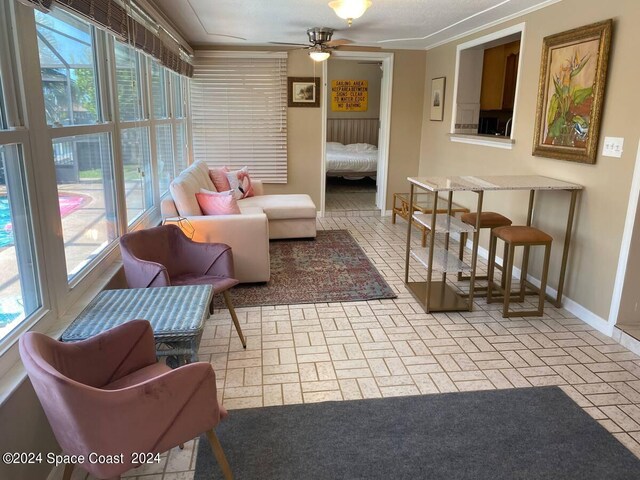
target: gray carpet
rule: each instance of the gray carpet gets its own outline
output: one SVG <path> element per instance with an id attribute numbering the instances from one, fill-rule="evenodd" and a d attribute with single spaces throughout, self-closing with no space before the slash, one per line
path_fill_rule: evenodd
<path id="1" fill-rule="evenodd" d="M 640 461 L 557 387 L 544 387 L 322 403 L 237 410 L 231 411 L 229 418 L 218 427 L 217 432 L 237 480 L 250 479 L 306 480 L 317 479 L 521 479 L 586 480 L 640 479 Z M 221 474 L 205 438 L 199 444 L 195 480 L 221 478 Z"/>

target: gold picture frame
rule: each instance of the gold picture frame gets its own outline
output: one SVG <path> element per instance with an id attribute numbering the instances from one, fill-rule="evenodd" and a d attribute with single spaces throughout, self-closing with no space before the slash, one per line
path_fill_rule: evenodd
<path id="1" fill-rule="evenodd" d="M 287 87 L 288 93 L 288 107 L 320 107 L 320 77 L 288 77 Z"/>
<path id="2" fill-rule="evenodd" d="M 533 147 L 533 155 L 590 164 L 594 164 L 596 159 L 613 21 L 607 20 L 546 37 L 543 42 Z"/>

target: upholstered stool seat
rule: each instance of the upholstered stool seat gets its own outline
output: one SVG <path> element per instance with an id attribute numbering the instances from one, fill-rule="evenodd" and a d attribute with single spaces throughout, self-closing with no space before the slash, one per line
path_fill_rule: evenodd
<path id="1" fill-rule="evenodd" d="M 546 233 L 536 228 L 528 226 L 502 226 L 491 230 L 488 275 L 487 302 L 492 303 L 494 299 L 493 290 L 498 287 L 502 290 L 503 312 L 503 317 L 524 316 L 542 316 L 543 312 L 550 256 L 552 237 Z M 544 246 L 545 249 L 541 279 L 539 290 L 538 309 L 526 311 L 510 311 L 509 308 L 512 297 L 511 287 L 515 253 L 515 247 L 524 247 L 524 252 L 521 272 L 519 296 L 519 301 L 524 302 L 529 256 L 529 248 L 533 246 Z M 501 288 L 493 283 L 497 242 L 498 238 L 505 243 L 505 253 L 503 259 Z"/>
<path id="2" fill-rule="evenodd" d="M 499 227 L 493 229 L 492 234 L 502 241 L 519 244 L 542 244 L 552 242 L 552 237 L 546 233 L 536 228 L 527 226 L 511 226 L 507 227 Z"/>
<path id="3" fill-rule="evenodd" d="M 504 226 L 508 226 L 512 224 L 512 221 L 508 218 L 496 212 L 482 212 L 480 215 L 480 228 L 494 228 Z M 469 212 L 471 213 L 466 213 L 461 216 L 461 221 L 467 224 L 475 226 L 477 218 L 477 212 Z"/>
<path id="4" fill-rule="evenodd" d="M 509 226 L 513 223 L 510 219 L 496 212 L 487 211 L 480 214 L 480 229 L 488 228 L 491 229 L 504 226 Z M 469 225 L 476 226 L 477 216 L 477 212 L 464 213 L 460 218 L 462 222 Z M 460 235 L 459 259 L 462 260 L 467 239 L 467 233 L 463 231 Z M 458 273 L 458 281 L 468 280 L 470 277 L 461 275 L 463 273 Z M 475 290 L 478 293 L 486 291 L 486 287 L 476 287 Z M 487 276 L 476 276 L 475 280 L 483 280 L 487 279 Z M 500 266 L 496 267 L 501 270 Z"/>

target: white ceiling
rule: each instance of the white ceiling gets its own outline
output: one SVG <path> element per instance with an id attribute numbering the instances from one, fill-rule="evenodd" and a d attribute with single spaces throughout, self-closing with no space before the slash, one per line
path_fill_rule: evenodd
<path id="1" fill-rule="evenodd" d="M 193 46 L 210 44 L 242 46 L 267 45 L 269 41 L 307 43 L 306 28 L 321 26 L 335 28 L 334 39 L 347 38 L 359 44 L 394 49 L 420 49 L 427 48 L 504 19 L 519 15 L 528 11 L 555 3 L 561 0 L 372 0 L 373 4 L 361 18 L 355 20 L 351 28 L 328 7 L 328 0 L 153 0 L 152 3 L 159 7 Z"/>

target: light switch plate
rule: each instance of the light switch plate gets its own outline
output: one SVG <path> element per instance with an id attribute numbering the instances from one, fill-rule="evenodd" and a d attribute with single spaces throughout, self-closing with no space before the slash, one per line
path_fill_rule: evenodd
<path id="1" fill-rule="evenodd" d="M 620 137 L 605 137 L 603 149 L 602 154 L 604 156 L 620 158 L 623 152 L 623 148 L 624 138 Z"/>

